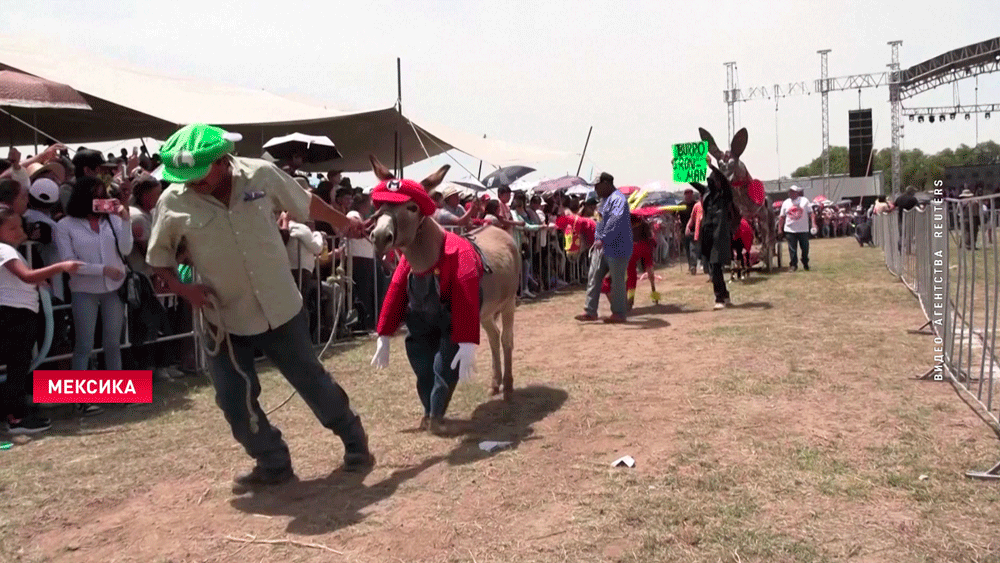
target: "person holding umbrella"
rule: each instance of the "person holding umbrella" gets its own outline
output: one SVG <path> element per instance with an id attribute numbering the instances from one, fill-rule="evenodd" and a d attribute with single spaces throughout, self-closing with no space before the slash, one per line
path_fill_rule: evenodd
<path id="1" fill-rule="evenodd" d="M 252 470 L 234 478 L 234 492 L 283 483 L 294 477 L 289 450 L 279 430 L 270 423 L 257 400 L 261 391 L 254 360 L 255 347 L 261 349 L 304 399 L 322 425 L 341 438 L 344 448 L 343 469 L 356 472 L 374 464 L 361 418 L 352 410 L 347 392 L 335 381 L 315 355 L 309 333 L 308 316 L 292 274 L 287 252 L 274 218 L 277 211 L 287 211 L 290 218 L 302 222 L 312 219 L 326 221 L 342 232 L 359 237 L 364 231 L 363 222 L 347 218 L 265 160 L 232 156 L 239 135 L 200 122 L 179 129 L 160 149 L 164 163 L 163 178 L 173 184 L 159 199 L 147 251 L 147 262 L 171 290 L 202 312 L 209 327 L 210 365 L 217 404 L 224 413 L 234 437 L 257 463 Z M 177 276 L 177 250 L 182 240 L 186 241 L 191 263 L 199 278 L 195 284 L 182 284 Z"/>

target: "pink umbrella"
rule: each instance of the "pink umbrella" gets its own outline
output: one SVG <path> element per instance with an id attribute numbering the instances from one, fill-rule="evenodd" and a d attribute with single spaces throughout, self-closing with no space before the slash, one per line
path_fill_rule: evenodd
<path id="1" fill-rule="evenodd" d="M 4 70 L 0 72 L 0 106 L 31 108 L 78 109 L 88 110 L 92 109 L 80 93 L 70 86 L 15 71 Z"/>

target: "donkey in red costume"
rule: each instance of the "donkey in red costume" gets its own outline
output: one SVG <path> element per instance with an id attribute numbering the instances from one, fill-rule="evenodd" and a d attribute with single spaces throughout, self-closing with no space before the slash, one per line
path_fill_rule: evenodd
<path id="1" fill-rule="evenodd" d="M 513 392 L 512 357 L 516 296 L 521 276 L 521 257 L 513 239 L 506 231 L 493 226 L 479 228 L 464 236 L 445 231 L 433 218 L 436 206 L 428 193 L 440 184 L 449 168 L 448 164 L 421 182 L 397 179 L 372 156 L 373 171 L 382 182 L 372 190 L 372 200 L 378 206 L 372 238 L 377 257 L 391 249 L 399 249 L 403 254 L 386 294 L 377 327 L 379 338 L 372 364 L 377 368 L 386 367 L 389 354 L 389 337 L 405 322 L 408 330 L 405 345 L 406 354 L 417 377 L 417 391 L 425 411 L 419 427 L 436 432 L 443 429 L 444 416 L 458 381 L 470 374 L 474 366 L 481 325 L 489 338 L 493 362 L 492 395 L 499 394 L 502 381 L 504 400 L 511 400 Z M 498 323 L 502 318 L 502 334 Z"/>
<path id="2" fill-rule="evenodd" d="M 701 139 L 708 142 L 709 153 L 716 159 L 719 170 L 726 176 L 733 188 L 733 200 L 742 215 L 754 229 L 763 247 L 763 260 L 767 271 L 771 271 L 771 259 L 777 247 L 776 219 L 770 200 L 766 196 L 762 182 L 752 179 L 745 165 L 740 159 L 748 143 L 748 133 L 746 128 L 740 129 L 734 136 L 727 151 L 722 152 L 709 132 L 699 127 Z"/>

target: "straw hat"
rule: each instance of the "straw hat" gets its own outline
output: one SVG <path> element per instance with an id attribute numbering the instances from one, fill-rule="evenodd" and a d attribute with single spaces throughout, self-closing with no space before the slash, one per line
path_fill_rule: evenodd
<path id="1" fill-rule="evenodd" d="M 65 182 L 67 173 L 65 167 L 61 161 L 57 160 L 51 160 L 43 165 L 39 163 L 34 163 L 25 168 L 31 181 L 35 181 L 42 173 L 50 172 L 55 176 L 54 181 L 58 184 Z"/>
<path id="2" fill-rule="evenodd" d="M 973 193 L 967 188 L 960 193 L 958 197 L 961 198 L 970 198 L 975 197 Z"/>
<path id="3" fill-rule="evenodd" d="M 453 195 L 461 194 L 458 187 L 452 184 L 448 184 L 441 192 L 443 199 L 446 199 Z"/>

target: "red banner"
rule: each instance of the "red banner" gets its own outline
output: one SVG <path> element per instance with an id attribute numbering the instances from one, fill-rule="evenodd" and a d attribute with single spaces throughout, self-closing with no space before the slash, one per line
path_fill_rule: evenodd
<path id="1" fill-rule="evenodd" d="M 80 371 L 67 370 L 35 370 L 33 384 L 33 402 L 38 403 L 152 403 L 152 370 L 103 371 L 89 370 Z"/>

